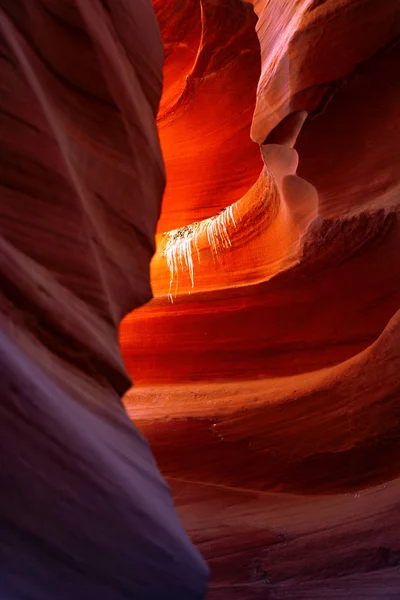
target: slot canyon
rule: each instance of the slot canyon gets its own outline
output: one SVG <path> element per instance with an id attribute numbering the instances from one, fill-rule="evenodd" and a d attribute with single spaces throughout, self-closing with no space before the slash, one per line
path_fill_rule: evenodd
<path id="1" fill-rule="evenodd" d="M 0 600 L 400 600 L 400 0 L 0 0 L 1 189 L 0 310 Z"/>

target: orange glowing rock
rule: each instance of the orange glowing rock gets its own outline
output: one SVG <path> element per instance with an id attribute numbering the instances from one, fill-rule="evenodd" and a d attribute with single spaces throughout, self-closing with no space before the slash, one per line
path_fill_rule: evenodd
<path id="1" fill-rule="evenodd" d="M 392 550 L 400 533 L 400 523 L 389 506 L 398 507 L 398 457 L 400 452 L 399 381 L 400 232 L 398 200 L 400 157 L 393 140 L 399 138 L 399 48 L 396 44 L 400 20 L 397 0 L 384 3 L 341 0 L 253 1 L 257 24 L 249 3 L 223 0 L 198 2 L 168 3 L 175 37 L 170 39 L 168 19 L 160 20 L 163 38 L 170 40 L 165 70 L 167 82 L 159 122 L 168 183 L 151 271 L 154 299 L 122 322 L 120 336 L 125 362 L 137 385 L 124 397 L 127 411 L 149 439 L 160 467 L 172 488 L 183 520 L 212 566 L 213 578 L 209 598 L 226 600 L 264 597 L 265 589 L 283 597 L 304 600 L 358 596 L 364 598 L 396 597 L 400 583 L 388 566 L 399 562 Z M 356 542 L 345 551 L 348 570 L 338 566 L 346 532 Z M 323 539 L 329 541 L 333 564 L 317 550 Z M 367 522 L 385 514 L 371 534 Z M 373 564 L 379 564 L 370 580 L 363 573 Z M 250 31 L 254 23 L 261 49 L 260 69 L 257 40 Z M 375 496 L 369 486 L 384 483 Z M 305 561 L 319 566 L 308 572 Z M 331 493 L 325 501 L 314 495 Z M 312 495 L 307 499 L 285 493 Z M 182 15 L 182 44 L 178 24 Z M 191 62 L 189 47 L 198 58 Z"/>
<path id="2" fill-rule="evenodd" d="M 153 0 L 129 0 L 0 0 L 2 189 L 1 288 L 1 473 L 0 598 L 43 600 L 200 599 L 208 576 L 199 550 L 211 565 L 212 579 L 207 600 L 339 600 L 397 600 L 400 596 L 400 324 L 399 121 L 400 7 L 399 0 Z M 164 84 L 160 107 L 162 51 L 156 15 L 164 44 Z M 182 521 L 198 549 L 187 537 L 174 510 L 170 490 Z"/>
<path id="3" fill-rule="evenodd" d="M 262 166 L 257 146 L 251 142 L 249 134 L 260 67 L 259 48 L 255 31 L 256 18 L 250 6 L 239 1 L 228 4 L 209 0 L 200 3 L 196 0 L 178 3 L 162 0 L 153 4 L 159 17 L 166 49 L 165 86 L 158 121 L 160 139 L 167 171 L 167 183 L 158 230 L 164 232 L 214 215 L 221 209 L 240 199 L 257 179 Z"/>

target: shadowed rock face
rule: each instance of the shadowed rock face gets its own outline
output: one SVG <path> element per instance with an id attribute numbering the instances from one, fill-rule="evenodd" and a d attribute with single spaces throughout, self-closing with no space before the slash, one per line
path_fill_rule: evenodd
<path id="1" fill-rule="evenodd" d="M 185 533 L 173 507 L 169 490 L 159 473 L 147 443 L 127 417 L 119 398 L 131 385 L 120 355 L 117 334 L 119 320 L 130 310 L 150 299 L 149 263 L 154 250 L 154 235 L 164 187 L 164 171 L 155 122 L 161 91 L 163 50 L 156 19 L 150 2 L 80 0 L 0 1 L 1 59 L 1 231 L 0 268 L 1 280 L 0 527 L 0 600 L 35 600 L 200 599 L 204 595 L 208 570 Z"/>
<path id="2" fill-rule="evenodd" d="M 399 115 L 399 50 L 400 8 L 397 1 L 301 0 L 292 1 L 260 0 L 251 4 L 237 1 L 153 1 L 166 50 L 165 84 L 158 121 L 167 174 L 167 186 L 151 269 L 154 300 L 122 321 L 120 337 L 125 362 L 137 385 L 125 397 L 126 410 L 150 442 L 159 465 L 173 491 L 177 508 L 189 533 L 211 566 L 212 576 L 208 599 L 265 598 L 296 600 L 352 598 L 374 600 L 400 597 L 399 457 L 400 453 L 400 342 Z"/>
<path id="3" fill-rule="evenodd" d="M 205 595 L 207 571 L 198 550 L 211 566 L 210 600 L 339 600 L 397 600 L 400 595 L 400 407 L 399 85 L 398 81 L 400 10 L 397 0 L 255 0 L 153 0 L 54 0 L 0 0 L 1 62 L 1 277 L 0 600 L 167 600 L 200 599 Z M 149 440 L 166 486 L 146 442 L 131 420 Z M 164 44 L 164 89 L 160 94 Z"/>

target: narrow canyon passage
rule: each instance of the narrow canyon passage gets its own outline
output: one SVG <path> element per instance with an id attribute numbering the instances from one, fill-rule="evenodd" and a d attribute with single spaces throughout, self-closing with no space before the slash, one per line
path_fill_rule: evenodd
<path id="1" fill-rule="evenodd" d="M 399 1 L 387 0 L 0 0 L 0 391 L 0 600 L 400 600 L 400 156 Z"/>

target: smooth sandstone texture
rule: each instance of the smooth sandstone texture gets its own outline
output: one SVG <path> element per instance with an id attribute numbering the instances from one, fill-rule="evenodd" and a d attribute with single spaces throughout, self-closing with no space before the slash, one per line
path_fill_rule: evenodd
<path id="1" fill-rule="evenodd" d="M 400 6 L 396 0 L 255 0 L 153 0 L 165 50 L 164 85 L 160 108 L 162 47 L 155 18 L 148 0 L 0 0 L 1 59 L 1 311 L 0 600 L 202 599 L 208 571 L 185 534 L 146 441 L 129 420 L 129 416 L 148 439 L 187 532 L 211 567 L 210 600 L 339 600 L 397 600 L 400 596 L 400 391 L 399 60 Z M 157 225 L 157 249 L 150 268 L 154 300 L 126 317 L 116 335 L 121 317 L 150 299 L 149 272 Z M 159 137 L 165 160 L 167 185 L 160 217 L 165 174 L 154 120 L 157 112 Z M 131 383 L 118 351 L 121 342 L 125 366 L 137 385 L 120 401 Z"/>
<path id="2" fill-rule="evenodd" d="M 168 174 L 167 183 L 158 229 L 160 233 L 212 216 L 244 195 L 258 177 L 262 164 L 257 146 L 249 138 L 249 127 L 254 109 L 254 97 L 260 71 L 260 52 L 255 30 L 256 18 L 251 6 L 238 0 L 234 2 L 208 0 L 201 2 L 194 0 L 178 2 L 174 0 L 155 0 L 153 4 L 161 27 L 166 53 L 163 97 L 158 118 L 160 140 Z"/>
<path id="3" fill-rule="evenodd" d="M 400 226 L 399 222 L 400 124 L 399 54 L 400 8 L 398 1 L 302 0 L 260 0 L 244 4 L 236 0 L 154 3 L 168 55 L 164 70 L 166 83 L 158 119 L 168 182 L 151 270 L 155 299 L 124 319 L 119 332 L 124 360 L 137 385 L 124 398 L 126 410 L 150 442 L 159 465 L 171 488 L 184 524 L 211 567 L 210 600 L 253 599 L 330 600 L 397 600 L 400 596 L 399 472 L 400 468 Z M 238 121 L 253 140 L 254 155 L 238 134 Z M 223 19 L 209 21 L 209 14 L 224 14 Z M 223 118 L 216 112 L 224 105 Z M 235 21 L 237 35 L 230 34 Z"/>
<path id="4" fill-rule="evenodd" d="M 165 177 L 155 121 L 161 90 L 163 51 L 157 23 L 150 1 L 32 0 L 10 2 L 0 1 L 1 59 L 1 227 L 0 272 L 1 276 L 0 531 L 0 600 L 38 600 L 199 599 L 204 596 L 208 570 L 183 529 L 171 501 L 170 492 L 158 470 L 147 443 L 128 418 L 119 399 L 131 384 L 120 355 L 117 333 L 119 321 L 126 313 L 150 299 L 149 263 L 154 251 L 154 233 L 159 215 Z"/>

